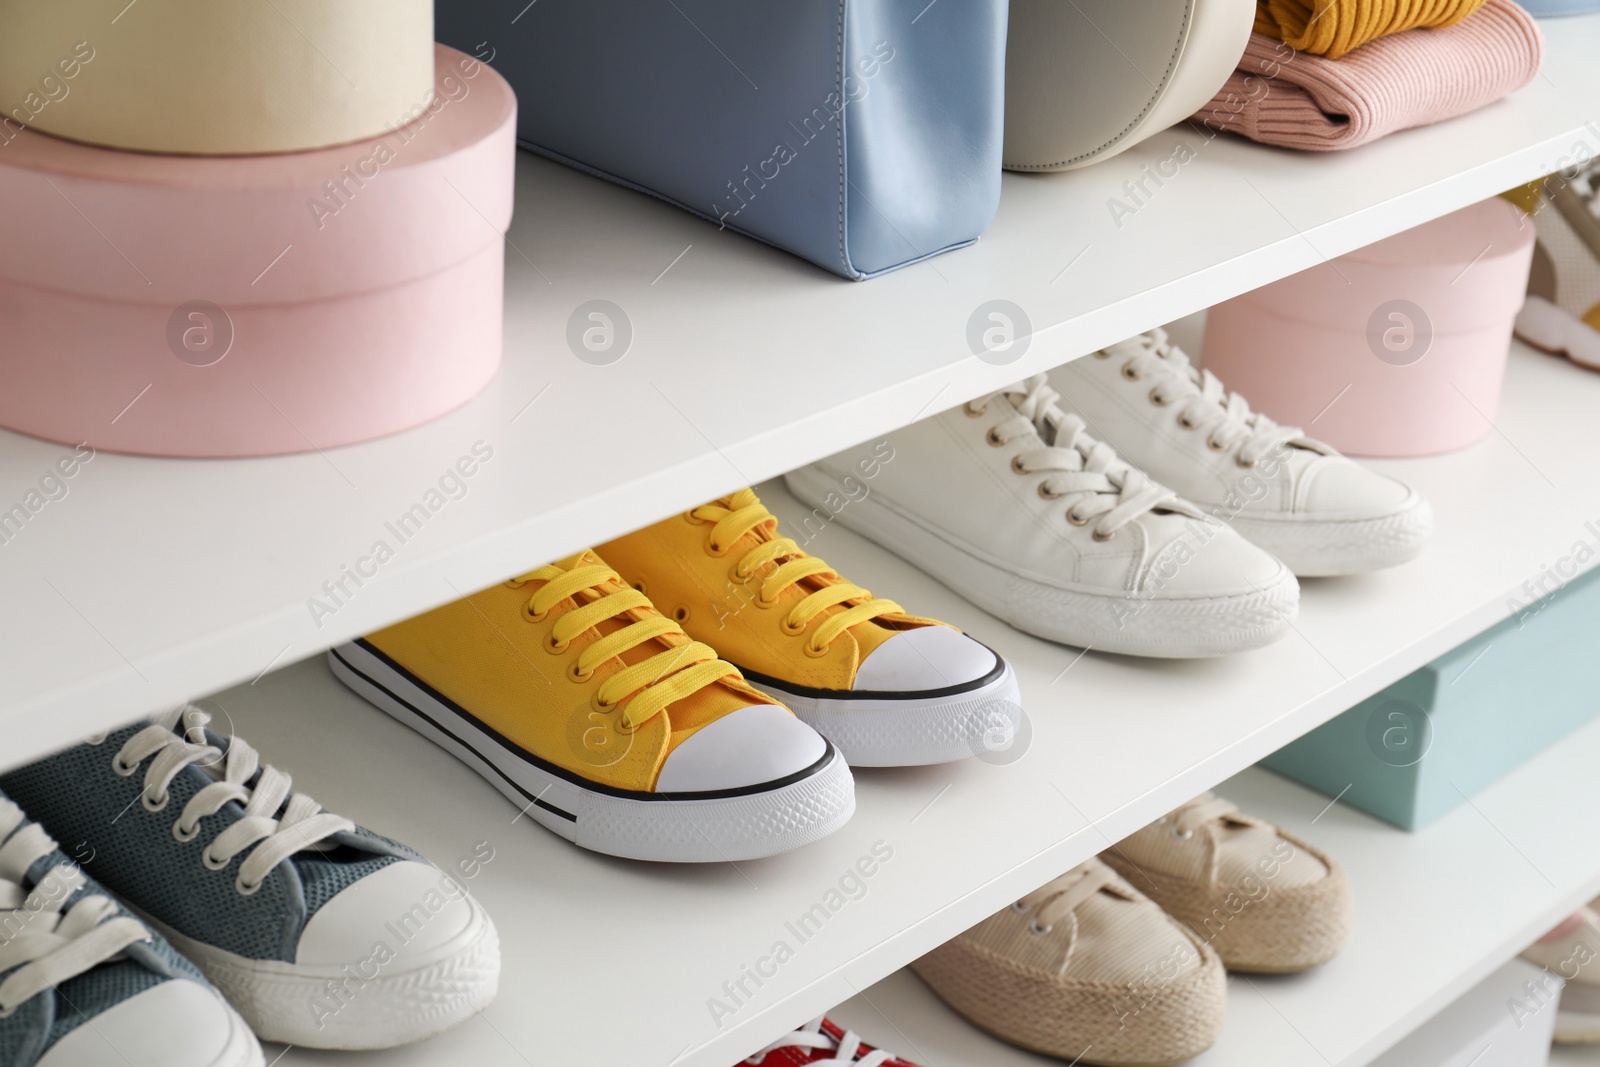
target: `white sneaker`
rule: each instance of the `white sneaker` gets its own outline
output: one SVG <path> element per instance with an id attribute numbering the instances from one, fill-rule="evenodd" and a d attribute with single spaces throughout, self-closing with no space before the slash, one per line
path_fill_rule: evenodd
<path id="1" fill-rule="evenodd" d="M 1064 394 L 1063 402 L 1132 462 L 1285 562 L 1297 576 L 1326 576 L 1365 572 L 1399 564 L 1419 555 L 1432 528 L 1431 509 L 1416 490 L 1361 466 L 1295 428 L 1278 426 L 1263 414 L 1252 412 L 1243 397 L 1227 392 L 1216 376 L 1193 365 L 1159 328 L 1060 367 L 1052 376 Z"/>
<path id="2" fill-rule="evenodd" d="M 890 435 L 888 460 L 882 443 L 848 450 L 786 476 L 790 491 L 818 508 L 829 507 L 841 482 L 861 483 L 868 491 L 837 510 L 837 520 L 912 562 L 981 607 L 1028 633 L 1082 647 L 1143 656 L 1188 657 L 1224 654 L 1266 645 L 1286 633 L 1298 609 L 1298 584 L 1285 566 L 1120 459 L 1111 447 L 1089 436 L 1081 419 L 1056 407 L 1057 394 L 1042 375 Z"/>

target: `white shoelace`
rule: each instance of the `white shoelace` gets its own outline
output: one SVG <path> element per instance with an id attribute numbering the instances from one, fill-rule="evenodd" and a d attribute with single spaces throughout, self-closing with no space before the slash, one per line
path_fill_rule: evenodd
<path id="1" fill-rule="evenodd" d="M 1107 541 L 1133 519 L 1158 508 L 1200 518 L 1199 512 L 1119 457 L 1112 447 L 1090 435 L 1082 417 L 1066 412 L 1055 403 L 1061 396 L 1042 374 L 972 402 L 965 408 L 970 415 L 981 415 L 991 400 L 1004 396 L 1018 413 L 989 429 L 989 440 L 1000 445 L 1020 434 L 1035 433 L 1047 443 L 1043 448 L 1022 452 L 1014 458 L 1012 469 L 1019 474 L 1048 474 L 1037 490 L 1046 499 L 1061 498 L 1066 504 L 1066 519 L 1074 525 L 1095 524 L 1092 532 L 1096 540 Z"/>
<path id="2" fill-rule="evenodd" d="M 253 848 L 236 876 L 236 889 L 243 895 L 253 894 L 272 870 L 291 855 L 312 848 L 336 833 L 354 830 L 352 820 L 323 810 L 319 803 L 304 793 L 292 793 L 292 777 L 260 762 L 257 752 L 238 737 L 229 738 L 226 755 L 208 744 L 192 742 L 176 732 L 180 721 L 196 734 L 211 718 L 205 711 L 190 704 L 165 713 L 127 740 L 112 761 L 115 772 L 125 776 L 133 774 L 144 760 L 154 757 L 144 774 L 144 804 L 151 811 L 160 811 L 170 799 L 168 788 L 178 773 L 189 764 L 198 764 L 214 781 L 197 792 L 184 808 L 172 830 L 178 841 L 189 841 L 198 836 L 200 820 L 219 811 L 229 800 L 242 804 L 246 815 L 218 835 L 201 857 L 208 869 L 221 870 L 237 855 Z M 261 776 L 253 788 L 248 784 L 259 768 Z M 275 816 L 288 800 L 281 820 Z"/>
<path id="3" fill-rule="evenodd" d="M 1170 341 L 1165 331 L 1159 328 L 1110 347 L 1107 351 L 1126 360 L 1125 366 L 1140 377 L 1154 378 L 1157 383 L 1151 391 L 1152 400 L 1163 405 L 1179 405 L 1175 411 L 1183 427 L 1204 432 L 1210 446 L 1220 452 L 1239 448 L 1237 460 L 1241 466 L 1254 466 L 1260 459 L 1288 444 L 1326 454 L 1330 448 L 1306 437 L 1300 428 L 1280 426 L 1262 413 L 1252 411 L 1242 396 L 1229 392 L 1212 372 L 1193 366 L 1187 354 Z"/>
<path id="4" fill-rule="evenodd" d="M 837 1052 L 834 1059 L 813 1062 L 812 1067 L 879 1067 L 896 1057 L 880 1048 L 861 1056 L 861 1038 L 852 1031 L 844 1031 L 842 1040 L 837 1041 L 821 1028 L 825 1017 L 818 1018 L 774 1042 L 746 1060 L 746 1064 L 761 1064 L 768 1053 L 785 1048 L 794 1047 Z"/>
<path id="5" fill-rule="evenodd" d="M 1117 878 L 1112 869 L 1097 861 L 1090 861 L 1069 871 L 1024 897 L 1013 905 L 1014 910 L 1024 914 L 1031 912 L 1030 931 L 1040 935 L 1048 934 L 1060 920 L 1064 919 L 1100 891 L 1115 886 Z"/>
<path id="6" fill-rule="evenodd" d="M 23 826 L 24 816 L 16 804 L 0 797 L 0 972 L 13 971 L 0 985 L 0 1018 L 5 1018 L 40 993 L 115 958 L 133 943 L 151 940 L 151 933 L 136 919 L 121 912 L 115 901 L 101 894 L 84 895 L 69 910 L 62 911 L 66 900 L 87 881 L 75 865 L 63 864 L 51 869 L 29 893 L 22 884 L 26 872 L 40 859 L 56 850 L 56 845 L 37 823 Z"/>

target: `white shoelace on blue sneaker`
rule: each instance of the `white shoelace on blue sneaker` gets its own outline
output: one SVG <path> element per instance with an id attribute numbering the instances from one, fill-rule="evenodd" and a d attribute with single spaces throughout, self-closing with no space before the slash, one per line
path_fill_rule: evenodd
<path id="1" fill-rule="evenodd" d="M 896 1057 L 880 1048 L 861 1056 L 861 1038 L 852 1031 L 844 1030 L 842 1039 L 836 1040 L 821 1028 L 825 1017 L 818 1018 L 774 1042 L 746 1060 L 746 1064 L 761 1064 L 768 1053 L 785 1048 L 795 1047 L 837 1052 L 834 1059 L 815 1062 L 810 1067 L 879 1067 Z"/>
<path id="2" fill-rule="evenodd" d="M 149 810 L 160 810 L 169 800 L 168 786 L 183 768 L 196 763 L 214 781 L 197 792 L 184 808 L 172 831 L 181 842 L 198 836 L 200 820 L 218 812 L 230 800 L 244 806 L 245 815 L 213 840 L 201 858 L 208 868 L 222 869 L 237 855 L 252 849 L 237 873 L 236 888 L 243 895 L 253 894 L 276 866 L 295 853 L 314 847 L 334 834 L 355 829 L 352 820 L 326 811 L 309 795 L 292 792 L 292 777 L 262 762 L 254 749 L 236 736 L 228 739 L 226 755 L 212 745 L 190 741 L 177 731 L 181 722 L 192 735 L 211 720 L 208 712 L 188 704 L 157 717 L 150 724 L 127 740 L 112 762 L 115 772 L 125 776 L 133 774 L 141 763 L 154 756 L 144 774 L 144 800 Z M 253 787 L 248 784 L 259 770 L 260 776 Z"/>
<path id="3" fill-rule="evenodd" d="M 87 881 L 74 865 L 62 864 L 50 870 L 29 893 L 22 884 L 27 871 L 40 859 L 56 851 L 56 845 L 38 824 L 22 825 L 26 819 L 17 804 L 0 797 L 0 973 L 12 972 L 0 985 L 0 1018 L 5 1018 L 40 993 L 115 958 L 133 943 L 152 939 L 146 926 L 124 913 L 111 898 L 98 894 L 85 895 L 64 912 L 65 901 Z"/>

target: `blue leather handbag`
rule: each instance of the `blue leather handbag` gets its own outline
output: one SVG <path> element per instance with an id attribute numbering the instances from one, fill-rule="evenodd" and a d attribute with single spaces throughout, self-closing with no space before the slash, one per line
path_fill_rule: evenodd
<path id="1" fill-rule="evenodd" d="M 490 62 L 514 86 L 519 98 L 518 136 L 523 147 L 652 195 L 852 279 L 867 278 L 973 242 L 994 218 L 1000 190 L 1008 0 L 534 0 L 438 0 L 435 29 L 439 40 Z"/>

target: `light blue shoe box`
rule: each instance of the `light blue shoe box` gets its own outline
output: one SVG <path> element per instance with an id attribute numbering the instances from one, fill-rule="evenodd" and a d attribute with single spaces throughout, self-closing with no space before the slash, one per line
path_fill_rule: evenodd
<path id="1" fill-rule="evenodd" d="M 1516 605 L 1514 615 L 1266 758 L 1261 765 L 1407 830 L 1420 829 L 1600 713 L 1600 569 L 1580 576 L 1542 599 Z"/>

